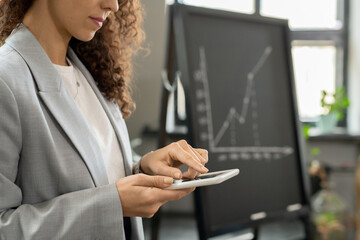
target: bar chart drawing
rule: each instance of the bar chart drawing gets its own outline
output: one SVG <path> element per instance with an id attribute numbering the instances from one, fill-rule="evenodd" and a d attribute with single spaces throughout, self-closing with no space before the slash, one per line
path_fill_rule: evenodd
<path id="1" fill-rule="evenodd" d="M 224 120 L 219 129 L 214 129 L 213 118 L 214 113 L 211 103 L 210 90 L 207 65 L 206 52 L 204 46 L 199 46 L 199 68 L 194 71 L 193 77 L 200 87 L 196 91 L 196 95 L 197 101 L 196 110 L 199 114 L 198 123 L 205 131 L 201 132 L 199 136 L 202 142 L 207 142 L 209 151 L 213 153 L 218 153 L 217 157 L 218 161 L 235 160 L 267 160 L 280 159 L 295 152 L 291 146 L 262 146 L 259 125 L 257 120 L 258 116 L 257 100 L 255 84 L 256 84 L 256 77 L 272 53 L 273 50 L 271 46 L 266 46 L 262 54 L 255 63 L 253 67 L 246 75 L 246 86 L 244 94 L 241 98 L 241 110 L 234 106 L 229 106 L 228 114 L 224 116 Z M 249 146 L 241 146 L 237 141 L 238 129 L 245 124 L 251 124 L 253 144 Z M 230 138 L 226 140 L 227 146 L 220 145 L 220 143 L 225 137 Z M 251 122 L 247 123 L 249 115 L 251 115 Z"/>

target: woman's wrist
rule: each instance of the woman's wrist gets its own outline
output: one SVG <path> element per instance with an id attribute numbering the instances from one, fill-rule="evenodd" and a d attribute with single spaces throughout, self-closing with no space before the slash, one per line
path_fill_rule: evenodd
<path id="1" fill-rule="evenodd" d="M 152 159 L 148 157 L 152 155 L 153 151 L 152 151 L 142 156 L 142 158 L 134 165 L 133 169 L 133 173 L 135 174 L 142 173 L 150 175 L 152 175 L 154 174 L 151 169 L 149 165 L 149 160 Z"/>
<path id="2" fill-rule="evenodd" d="M 135 165 L 134 163 L 133 170 L 133 174 L 135 174 L 144 173 L 141 168 L 141 158 Z"/>

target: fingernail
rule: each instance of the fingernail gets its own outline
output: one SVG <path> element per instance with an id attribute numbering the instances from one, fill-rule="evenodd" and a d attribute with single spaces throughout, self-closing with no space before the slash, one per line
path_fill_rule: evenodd
<path id="1" fill-rule="evenodd" d="M 202 166 L 202 170 L 207 172 L 208 171 L 209 171 L 206 167 Z"/>
<path id="2" fill-rule="evenodd" d="M 180 179 L 181 178 L 181 174 L 180 173 L 176 173 L 175 176 L 175 178 Z"/>
<path id="3" fill-rule="evenodd" d="M 171 178 L 167 177 L 165 178 L 164 179 L 164 183 L 169 184 L 173 183 L 173 179 Z"/>

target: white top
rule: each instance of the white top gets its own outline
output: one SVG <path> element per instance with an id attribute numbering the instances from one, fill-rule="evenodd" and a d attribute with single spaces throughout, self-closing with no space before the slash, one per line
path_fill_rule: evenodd
<path id="1" fill-rule="evenodd" d="M 72 65 L 69 59 L 67 59 L 69 66 L 53 65 L 57 69 L 63 80 L 68 91 L 75 101 L 78 107 L 86 120 L 88 125 L 96 139 L 100 147 L 106 168 L 108 177 L 109 183 L 113 183 L 118 179 L 125 176 L 123 158 L 119 143 L 114 130 L 102 106 L 92 88 L 84 76 L 78 68 Z"/>

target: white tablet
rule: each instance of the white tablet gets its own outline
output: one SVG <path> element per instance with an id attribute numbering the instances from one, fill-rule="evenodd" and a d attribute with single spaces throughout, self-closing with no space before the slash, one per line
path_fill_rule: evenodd
<path id="1" fill-rule="evenodd" d="M 180 189 L 196 187 L 203 186 L 218 184 L 223 182 L 239 174 L 239 169 L 228 169 L 230 170 L 217 171 L 199 175 L 199 176 L 194 179 L 184 179 L 174 180 L 173 184 L 169 187 L 164 189 Z"/>

